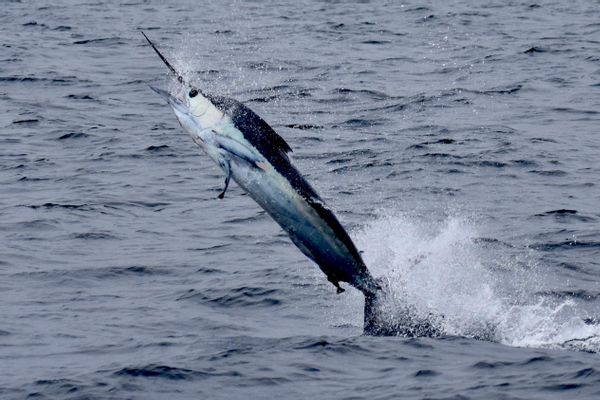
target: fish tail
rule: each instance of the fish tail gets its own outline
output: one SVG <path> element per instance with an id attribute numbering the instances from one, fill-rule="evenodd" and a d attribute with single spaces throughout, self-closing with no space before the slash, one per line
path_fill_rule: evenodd
<path id="1" fill-rule="evenodd" d="M 417 337 L 435 337 L 443 334 L 443 315 L 436 315 L 431 313 L 425 316 L 420 315 L 414 312 L 414 308 L 409 305 L 399 308 L 392 309 L 395 305 L 390 303 L 392 291 L 388 281 L 384 279 L 374 279 L 378 286 L 377 290 L 364 290 L 365 299 L 364 308 L 364 335 L 371 336 L 394 336 Z"/>
<path id="2" fill-rule="evenodd" d="M 382 313 L 382 297 L 384 297 L 387 286 L 382 278 L 374 280 L 377 285 L 374 289 L 364 290 L 363 293 L 365 297 L 364 308 L 364 334 L 370 336 L 380 336 L 385 330 L 385 326 Z"/>

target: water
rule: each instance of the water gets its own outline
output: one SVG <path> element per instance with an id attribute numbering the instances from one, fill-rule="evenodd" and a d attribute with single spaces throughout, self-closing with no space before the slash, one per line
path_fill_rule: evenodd
<path id="1" fill-rule="evenodd" d="M 600 395 L 600 261 L 600 164 L 598 139 L 600 114 L 600 9 L 598 1 L 542 2 L 381 2 L 335 3 L 303 0 L 285 6 L 260 2 L 98 2 L 3 1 L 0 16 L 0 275 L 0 398 L 81 399 L 298 398 L 532 399 L 595 398 Z M 273 221 L 233 184 L 224 200 L 215 199 L 223 184 L 222 174 L 179 127 L 170 109 L 145 84 L 173 87 L 166 70 L 138 32 L 143 29 L 187 76 L 209 92 L 236 97 L 265 118 L 292 145 L 295 163 L 338 214 L 351 233 L 374 275 L 386 278 L 396 294 L 387 305 L 392 313 L 408 303 L 417 315 L 438 318 L 445 332 L 440 338 L 362 337 L 362 296 L 352 290 L 338 296 L 319 270 L 291 244 Z"/>

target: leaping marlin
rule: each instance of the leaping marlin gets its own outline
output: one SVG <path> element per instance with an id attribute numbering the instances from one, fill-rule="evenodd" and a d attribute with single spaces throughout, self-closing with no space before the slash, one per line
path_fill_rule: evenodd
<path id="1" fill-rule="evenodd" d="M 163 90 L 150 86 L 153 90 L 169 103 L 181 125 L 191 136 L 194 142 L 203 149 L 221 168 L 225 175 L 224 188 L 218 197 L 223 199 L 231 178 L 253 198 L 284 230 L 300 251 L 316 263 L 340 294 L 344 291 L 339 282 L 347 282 L 365 295 L 365 333 L 376 334 L 378 330 L 377 306 L 380 285 L 371 275 L 351 238 L 331 210 L 291 162 L 287 154 L 293 150 L 262 118 L 240 102 L 234 99 L 211 95 L 185 81 L 147 36 L 142 32 L 148 42 L 184 88 L 187 93 L 180 99 Z"/>

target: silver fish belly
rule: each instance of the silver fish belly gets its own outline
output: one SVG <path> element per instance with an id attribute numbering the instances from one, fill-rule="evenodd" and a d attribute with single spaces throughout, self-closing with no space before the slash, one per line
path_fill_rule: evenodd
<path id="1" fill-rule="evenodd" d="M 247 107 L 234 99 L 210 95 L 187 83 L 183 79 L 146 36 L 148 41 L 166 65 L 177 77 L 178 82 L 189 87 L 189 92 L 180 99 L 163 90 L 151 87 L 155 92 L 168 101 L 181 125 L 192 137 L 193 141 L 201 147 L 221 168 L 226 176 L 224 189 L 218 197 L 223 199 L 231 177 L 280 225 L 299 249 L 317 264 L 340 293 L 344 291 L 339 285 L 340 281 L 347 282 L 370 297 L 381 287 L 372 277 L 350 237 L 337 218 L 312 187 L 291 163 L 288 154 L 293 149 L 264 120 Z"/>
<path id="2" fill-rule="evenodd" d="M 302 196 L 285 177 L 280 174 L 271 166 L 264 169 L 249 166 L 245 160 L 238 160 L 234 157 L 231 161 L 232 177 L 281 227 L 288 235 L 292 241 L 303 253 L 317 264 L 332 283 L 338 287 L 338 281 L 348 282 L 361 291 L 371 293 L 375 291 L 377 285 L 373 280 L 356 250 L 349 248 L 348 243 L 339 237 L 341 225 L 336 220 L 334 226 L 328 219 L 336 217 L 320 198 L 307 199 Z M 289 164 L 287 168 L 296 168 Z M 324 218 L 322 214 L 326 214 L 328 218 Z M 344 230 L 343 234 L 348 235 Z"/>

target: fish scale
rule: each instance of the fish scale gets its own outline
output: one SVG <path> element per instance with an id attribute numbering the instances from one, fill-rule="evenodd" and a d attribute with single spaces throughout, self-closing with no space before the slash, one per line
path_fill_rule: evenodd
<path id="1" fill-rule="evenodd" d="M 243 104 L 233 99 L 209 95 L 186 83 L 145 34 L 145 38 L 182 85 L 188 85 L 190 89 L 182 100 L 161 89 L 151 88 L 170 104 L 181 125 L 223 170 L 226 174 L 225 187 L 219 198 L 223 198 L 231 177 L 281 226 L 301 252 L 316 263 L 341 294 L 344 290 L 338 282 L 347 282 L 362 292 L 366 297 L 374 298 L 380 287 L 370 273 L 351 239 L 335 215 L 301 174 L 292 164 L 287 154 L 292 148 L 264 120 Z M 372 325 L 376 319 L 371 307 L 366 307 L 365 321 Z M 365 302 L 369 305 L 377 302 Z"/>

